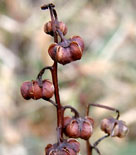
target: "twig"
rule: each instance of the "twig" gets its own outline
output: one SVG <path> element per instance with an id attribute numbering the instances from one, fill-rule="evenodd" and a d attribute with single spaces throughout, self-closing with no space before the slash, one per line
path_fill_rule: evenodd
<path id="1" fill-rule="evenodd" d="M 53 100 L 49 99 L 48 100 L 44 99 L 42 99 L 48 101 L 49 102 L 56 107 L 57 107 L 57 105 Z"/>
<path id="2" fill-rule="evenodd" d="M 93 145 L 94 149 L 101 141 L 110 136 L 109 134 L 106 135 L 98 139 Z"/>
<path id="3" fill-rule="evenodd" d="M 41 70 L 37 76 L 37 78 L 36 78 L 40 87 L 42 87 L 42 77 L 45 71 L 45 70 L 49 70 L 52 71 L 52 66 L 49 66 L 45 67 Z"/>
<path id="4" fill-rule="evenodd" d="M 97 147 L 93 147 L 93 150 L 94 148 L 96 152 L 100 155 L 102 155 Z"/>
<path id="5" fill-rule="evenodd" d="M 90 103 L 87 108 L 87 115 L 88 117 L 89 113 L 90 106 L 93 106 L 105 109 L 112 111 L 115 111 L 117 114 L 116 119 L 118 120 L 120 116 L 120 114 L 119 110 L 108 106 L 97 104 Z"/>
<path id="6" fill-rule="evenodd" d="M 68 105 L 63 107 L 64 111 L 67 109 L 71 109 L 72 113 L 73 111 L 75 115 L 75 117 L 79 117 L 79 113 L 76 109 L 71 106 Z"/>

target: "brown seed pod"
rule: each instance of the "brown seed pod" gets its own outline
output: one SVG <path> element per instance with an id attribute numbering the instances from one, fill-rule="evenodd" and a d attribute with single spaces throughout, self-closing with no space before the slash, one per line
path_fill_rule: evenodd
<path id="1" fill-rule="evenodd" d="M 42 88 L 41 88 L 36 80 L 34 80 L 30 82 L 24 82 L 21 87 L 21 93 L 23 97 L 23 98 L 27 100 L 32 98 L 32 99 L 36 100 L 41 98 L 46 99 L 48 99 L 52 97 L 54 93 L 54 87 L 52 83 L 53 82 L 51 82 L 48 80 L 43 80 L 42 83 Z"/>
<path id="2" fill-rule="evenodd" d="M 78 141 L 74 139 L 70 139 L 66 140 L 62 140 L 64 141 L 58 144 L 58 143 L 51 145 L 53 144 L 48 144 L 46 148 L 45 149 L 45 155 L 77 155 L 77 154 L 80 150 L 80 145 Z"/>
<path id="3" fill-rule="evenodd" d="M 82 117 L 75 118 L 71 118 L 71 119 L 68 117 L 64 118 L 64 132 L 68 137 L 75 138 L 79 138 L 87 140 L 88 139 L 91 137 L 93 130 L 94 122 L 92 118 L 85 116 L 87 117 L 82 118 Z"/>
<path id="4" fill-rule="evenodd" d="M 79 45 L 82 51 L 84 50 L 84 43 L 83 39 L 79 36 L 74 36 L 69 40 L 77 42 Z"/>
<path id="5" fill-rule="evenodd" d="M 51 21 L 50 21 L 44 25 L 44 32 L 52 36 L 53 36 L 53 30 Z M 64 34 L 62 35 L 66 35 L 67 31 L 67 27 L 63 22 L 59 21 L 57 25 L 56 23 L 56 29 L 58 29 Z"/>
<path id="6" fill-rule="evenodd" d="M 122 138 L 126 136 L 128 132 L 128 128 L 125 123 L 125 122 L 121 120 L 117 120 L 111 117 L 109 118 L 107 118 L 101 121 L 101 130 L 110 135 L 113 137 L 117 137 Z"/>
<path id="7" fill-rule="evenodd" d="M 59 62 L 59 63 L 64 65 L 73 61 L 75 61 L 81 59 L 84 47 L 84 44 L 82 38 L 78 36 L 75 36 L 71 38 L 74 38 L 72 39 L 66 40 L 57 44 L 58 43 L 54 43 L 49 46 L 48 52 L 52 59 L 55 61 Z"/>
<path id="8" fill-rule="evenodd" d="M 42 98 L 47 99 L 51 98 L 53 96 L 54 92 L 54 85 L 52 84 L 53 83 L 48 80 L 44 80 L 42 86 Z"/>
<path id="9" fill-rule="evenodd" d="M 72 57 L 72 61 L 78 60 L 81 59 L 82 55 L 82 50 L 78 43 L 76 41 L 72 41 L 70 44 L 70 53 Z"/>
<path id="10" fill-rule="evenodd" d="M 42 98 L 42 89 L 39 87 L 38 82 L 33 80 L 32 83 L 32 85 L 29 90 L 29 93 L 32 99 L 36 100 Z"/>
<path id="11" fill-rule="evenodd" d="M 93 129 L 94 122 L 92 118 L 86 117 L 84 122 L 83 123 L 83 124 L 80 136 L 82 139 L 87 139 L 91 137 Z"/>
<path id="12" fill-rule="evenodd" d="M 66 116 L 68 117 L 64 117 L 63 127 L 65 128 L 70 122 L 73 118 Z"/>
<path id="13" fill-rule="evenodd" d="M 70 144 L 70 146 L 75 152 L 79 152 L 80 150 L 80 145 L 78 141 L 75 139 L 71 138 L 66 141 Z"/>
<path id="14" fill-rule="evenodd" d="M 79 138 L 80 137 L 80 133 L 79 124 L 77 120 L 75 119 L 71 120 L 71 121 L 67 126 L 65 132 L 65 133 L 68 137 L 75 138 Z"/>
<path id="15" fill-rule="evenodd" d="M 67 31 L 67 26 L 61 21 L 59 21 L 58 27 L 63 34 L 64 35 L 66 35 L 68 30 Z"/>
<path id="16" fill-rule="evenodd" d="M 59 45 L 59 44 L 53 43 L 55 44 L 51 44 L 48 50 L 49 55 L 50 55 L 53 60 L 58 62 L 59 63 L 64 65 L 71 62 L 72 60 L 72 56 L 70 50 L 70 48 L 69 47 L 65 48 Z"/>
<path id="17" fill-rule="evenodd" d="M 29 100 L 31 97 L 29 93 L 29 90 L 32 85 L 32 82 L 28 81 L 24 82 L 21 86 L 20 91 L 21 91 L 21 95 L 22 95 L 24 99 Z"/>

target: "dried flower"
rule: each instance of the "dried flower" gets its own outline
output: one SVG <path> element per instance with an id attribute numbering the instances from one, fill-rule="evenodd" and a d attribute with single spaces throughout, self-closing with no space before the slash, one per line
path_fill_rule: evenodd
<path id="1" fill-rule="evenodd" d="M 64 118 L 64 131 L 67 136 L 73 138 L 81 138 L 86 140 L 90 138 L 91 136 L 92 135 L 94 122 L 92 118 L 85 116 L 87 117 L 82 118 L 84 117 L 73 118 L 67 117 Z"/>
<path id="2" fill-rule="evenodd" d="M 53 29 L 52 22 L 50 21 L 44 25 L 44 32 L 51 35 L 52 37 L 53 35 Z M 66 35 L 67 31 L 67 27 L 63 22 L 59 21 L 58 24 L 57 23 L 55 28 L 60 30 L 63 34 L 64 35 Z"/>
<path id="3" fill-rule="evenodd" d="M 80 144 L 77 140 L 70 138 L 72 139 L 63 140 L 63 142 L 62 142 L 58 144 L 58 143 L 51 145 L 53 144 L 48 144 L 46 148 L 45 149 L 45 155 L 77 155 L 77 154 L 80 150 Z"/>
<path id="4" fill-rule="evenodd" d="M 117 120 L 111 117 L 109 118 L 105 118 L 107 119 L 102 120 L 101 125 L 101 130 L 105 132 L 106 133 L 107 133 L 113 137 L 117 137 L 122 138 L 126 136 L 128 132 L 128 127 L 127 127 L 125 122 L 121 120 Z"/>
<path id="5" fill-rule="evenodd" d="M 51 44 L 48 50 L 49 55 L 50 55 L 53 60 L 59 62 L 59 63 L 64 65 L 73 61 L 75 61 L 81 59 L 84 47 L 84 43 L 81 37 L 77 36 L 73 36 L 71 39 L 63 41 L 57 44 L 58 43 L 55 43 Z"/>
<path id="6" fill-rule="evenodd" d="M 33 80 L 34 81 L 28 81 L 23 83 L 21 87 L 21 93 L 23 97 L 23 98 L 27 100 L 32 98 L 32 99 L 36 100 L 41 98 L 48 99 L 52 97 L 54 93 L 54 87 L 52 83 L 53 82 L 51 82 L 48 80 L 43 80 L 42 83 L 42 89 L 39 85 L 37 81 Z"/>

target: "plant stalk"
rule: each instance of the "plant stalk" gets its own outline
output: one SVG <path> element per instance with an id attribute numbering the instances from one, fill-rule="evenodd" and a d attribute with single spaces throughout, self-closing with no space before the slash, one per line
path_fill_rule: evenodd
<path id="1" fill-rule="evenodd" d="M 52 71 L 52 75 L 53 83 L 55 90 L 54 95 L 55 93 L 55 100 L 57 104 L 57 124 L 58 138 L 58 142 L 61 142 L 63 140 L 63 136 L 62 127 L 63 121 L 62 117 L 63 119 L 62 114 L 62 106 L 60 102 L 59 90 L 58 86 L 58 82 L 57 69 L 57 62 L 54 62 Z"/>
<path id="2" fill-rule="evenodd" d="M 90 144 L 89 140 L 87 140 L 86 143 L 87 151 L 87 155 L 92 155 L 92 151 L 93 149 Z"/>
<path id="3" fill-rule="evenodd" d="M 58 76 L 57 72 L 58 66 L 56 61 L 54 61 L 54 63 L 52 67 L 52 72 L 51 70 L 53 83 L 55 89 L 54 96 L 55 94 L 55 99 L 57 106 L 57 133 L 58 143 L 62 142 L 63 140 L 63 130 L 62 132 L 63 128 L 62 129 L 63 122 L 63 118 L 62 114 L 63 114 L 62 106 L 60 102 L 59 90 L 58 83 Z M 49 7 L 51 17 L 53 30 L 54 34 L 54 42 L 58 43 L 58 36 L 56 32 L 55 23 L 56 18 L 55 20 L 54 17 L 53 9 L 50 5 Z"/>

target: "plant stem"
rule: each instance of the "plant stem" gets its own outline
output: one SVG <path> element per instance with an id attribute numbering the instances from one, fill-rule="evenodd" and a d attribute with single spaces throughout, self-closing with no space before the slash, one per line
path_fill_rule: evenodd
<path id="1" fill-rule="evenodd" d="M 52 70 L 52 66 L 48 66 L 46 67 L 45 67 L 41 70 L 37 76 L 37 78 L 36 78 L 40 87 L 42 87 L 42 77 L 45 71 L 46 70 L 50 70 L 51 71 Z"/>
<path id="2" fill-rule="evenodd" d="M 57 124 L 58 138 L 58 142 L 61 142 L 63 139 L 63 135 L 62 128 L 63 121 L 62 117 L 63 119 L 62 114 L 62 105 L 61 107 L 59 92 L 58 83 L 57 68 L 57 62 L 54 62 L 52 72 L 52 78 L 55 90 L 55 98 L 57 105 Z"/>
<path id="3" fill-rule="evenodd" d="M 57 133 L 58 143 L 62 142 L 63 140 L 63 131 L 62 127 L 63 123 L 63 118 L 62 114 L 63 114 L 62 106 L 60 102 L 59 90 L 58 83 L 58 77 L 57 72 L 58 66 L 56 61 L 54 61 L 54 63 L 52 67 L 51 74 L 52 72 L 52 79 L 55 90 L 54 95 L 55 95 L 55 99 L 57 106 Z M 55 24 L 55 20 L 56 20 L 58 19 L 54 19 L 53 6 L 52 8 L 49 4 L 49 8 L 51 17 L 52 24 L 54 35 L 54 42 L 58 43 L 58 36 L 56 32 Z"/>
<path id="4" fill-rule="evenodd" d="M 117 114 L 116 119 L 118 120 L 120 116 L 120 114 L 119 110 L 108 106 L 98 104 L 94 104 L 92 103 L 88 105 L 87 112 L 87 117 L 89 114 L 89 110 L 90 106 L 93 106 L 101 108 L 112 111 L 115 111 Z"/>
<path id="5" fill-rule="evenodd" d="M 76 118 L 79 117 L 79 112 L 76 109 L 69 105 L 63 107 L 63 111 L 65 111 L 66 109 L 71 109 L 72 112 L 76 115 L 74 116 Z M 63 112 L 63 113 L 65 113 Z M 64 115 L 64 114 L 63 115 Z"/>
<path id="6" fill-rule="evenodd" d="M 55 105 L 57 109 L 57 132 L 58 144 L 63 141 L 63 127 L 62 129 L 63 123 L 63 108 L 60 102 L 59 90 L 58 83 L 58 79 L 57 70 L 58 68 L 57 63 L 55 60 L 53 66 L 49 67 L 46 68 L 46 67 L 42 70 L 41 71 L 38 75 L 37 79 L 40 81 L 41 81 L 42 74 L 43 74 L 46 69 L 50 69 L 52 75 L 52 79 L 55 90 L 54 92 L 55 98 L 55 102 L 56 100 L 55 104 L 51 100 L 47 100 L 50 102 L 54 105 Z M 58 35 L 56 31 L 56 23 L 58 23 L 57 13 L 55 9 L 54 10 L 55 5 L 51 3 L 46 5 L 46 4 L 41 7 L 42 11 L 43 10 L 49 9 L 51 18 L 51 22 L 53 31 L 54 42 L 57 43 L 58 43 Z"/>
<path id="7" fill-rule="evenodd" d="M 92 148 L 90 143 L 88 139 L 86 142 L 87 151 L 87 155 L 92 155 L 92 149 L 94 148 Z"/>
<path id="8" fill-rule="evenodd" d="M 49 99 L 42 99 L 48 101 L 49 102 L 56 107 L 57 107 L 57 105 L 53 100 Z"/>
<path id="9" fill-rule="evenodd" d="M 98 155 L 102 155 L 101 154 L 99 150 L 96 146 L 97 144 L 92 146 L 89 141 L 89 140 L 86 141 L 87 151 L 87 155 L 92 155 L 93 154 L 92 150 L 93 152 L 93 148 L 98 154 Z M 103 136 L 102 139 L 104 139 Z M 101 140 L 100 139 L 100 141 L 101 141 Z M 98 143 L 99 145 L 99 142 Z"/>
<path id="10" fill-rule="evenodd" d="M 98 139 L 93 145 L 93 147 L 96 147 L 101 141 L 110 136 L 109 134 L 106 135 Z"/>
<path id="11" fill-rule="evenodd" d="M 67 41 L 64 37 L 63 33 L 58 29 L 57 30 L 58 34 L 60 37 L 62 41 Z"/>

